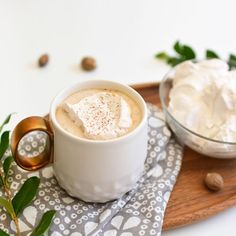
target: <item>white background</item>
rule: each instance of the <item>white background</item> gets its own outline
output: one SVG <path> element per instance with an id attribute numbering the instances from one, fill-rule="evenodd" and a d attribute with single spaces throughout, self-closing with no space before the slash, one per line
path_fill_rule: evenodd
<path id="1" fill-rule="evenodd" d="M 236 22 L 235 18 L 236 0 L 200 0 L 196 1 L 190 0 L 98 0 L 63 0 L 0 0 L 0 117 L 1 121 L 9 112 L 17 112 L 11 124 L 12 128 L 21 118 L 31 115 L 42 115 L 47 113 L 52 99 L 62 88 L 74 82 L 95 79 L 108 79 L 128 83 L 159 81 L 167 71 L 168 67 L 154 59 L 155 53 L 161 50 L 167 50 L 171 52 L 171 46 L 176 39 L 194 46 L 201 59 L 205 48 L 212 48 L 225 58 L 229 52 L 236 52 Z M 236 207 L 203 222 L 179 229 L 163 233 L 164 236 L 183 236 L 236 235 Z M 98 68 L 95 72 L 87 73 L 80 70 L 79 61 L 84 55 L 92 55 L 97 59 Z M 37 59 L 43 52 L 50 53 L 50 62 L 47 68 L 39 69 L 37 65 Z"/>

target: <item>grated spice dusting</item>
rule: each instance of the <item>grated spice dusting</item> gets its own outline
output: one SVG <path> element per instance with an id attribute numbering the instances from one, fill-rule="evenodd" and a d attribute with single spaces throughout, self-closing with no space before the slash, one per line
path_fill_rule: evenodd
<path id="1" fill-rule="evenodd" d="M 90 139 L 98 140 L 101 139 L 109 139 L 118 137 L 125 134 L 132 125 L 132 121 L 130 108 L 127 102 L 120 96 L 116 94 L 109 92 L 100 92 L 93 95 L 88 96 L 82 99 L 77 103 L 73 104 L 67 103 L 67 102 L 63 104 L 63 108 L 67 113 L 69 117 L 77 126 L 83 128 L 84 136 Z"/>

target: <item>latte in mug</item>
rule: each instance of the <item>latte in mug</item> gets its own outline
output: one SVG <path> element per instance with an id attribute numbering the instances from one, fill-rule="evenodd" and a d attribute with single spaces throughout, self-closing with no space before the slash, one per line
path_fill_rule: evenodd
<path id="1" fill-rule="evenodd" d="M 105 140 L 117 138 L 130 132 L 136 128 L 142 119 L 142 114 L 139 106 L 132 98 L 120 91 L 108 89 L 84 89 L 86 90 L 81 90 L 70 95 L 58 106 L 56 113 L 56 118 L 61 127 L 70 133 L 78 137 L 95 140 Z"/>
<path id="2" fill-rule="evenodd" d="M 54 174 L 59 184 L 70 195 L 81 199 L 88 202 L 105 202 L 119 198 L 128 191 L 133 188 L 143 172 L 147 151 L 147 108 L 144 100 L 135 90 L 126 85 L 112 81 L 102 80 L 93 80 L 76 83 L 63 90 L 56 96 L 51 105 L 48 120 L 43 117 L 33 116 L 24 119 L 16 126 L 12 134 L 11 141 L 11 149 L 16 163 L 21 167 L 27 170 L 36 170 L 50 163 L 53 164 Z M 37 156 L 32 157 L 22 156 L 18 151 L 18 146 L 21 139 L 30 132 L 39 130 L 48 133 L 49 141 L 47 147 L 44 151 Z"/>

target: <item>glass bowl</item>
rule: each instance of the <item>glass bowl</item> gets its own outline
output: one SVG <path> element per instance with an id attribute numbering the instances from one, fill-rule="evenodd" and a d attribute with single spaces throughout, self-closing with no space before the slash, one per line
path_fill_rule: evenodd
<path id="1" fill-rule="evenodd" d="M 161 82 L 159 90 L 161 103 L 165 116 L 167 123 L 175 135 L 180 144 L 185 145 L 199 153 L 208 156 L 215 158 L 224 158 L 222 159 L 236 158 L 236 142 L 227 142 L 216 140 L 206 137 L 194 132 L 183 125 L 178 121 L 175 118 L 168 110 L 169 98 L 169 94 L 171 89 L 173 85 L 173 80 L 175 69 L 171 69 L 165 76 Z"/>

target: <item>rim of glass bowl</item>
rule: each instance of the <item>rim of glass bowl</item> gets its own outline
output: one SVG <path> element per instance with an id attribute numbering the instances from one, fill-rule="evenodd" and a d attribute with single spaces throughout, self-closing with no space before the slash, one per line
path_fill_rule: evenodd
<path id="1" fill-rule="evenodd" d="M 174 118 L 174 117 L 169 111 L 167 106 L 165 102 L 163 91 L 164 83 L 169 79 L 173 80 L 173 78 L 169 76 L 171 75 L 169 74 L 174 74 L 175 68 L 172 68 L 167 72 L 161 81 L 160 84 L 159 90 L 161 103 L 162 107 L 167 114 L 182 128 L 187 131 L 196 136 L 212 142 L 223 144 L 232 145 L 236 145 L 236 142 L 229 142 L 212 139 L 195 132 L 186 127 Z"/>

